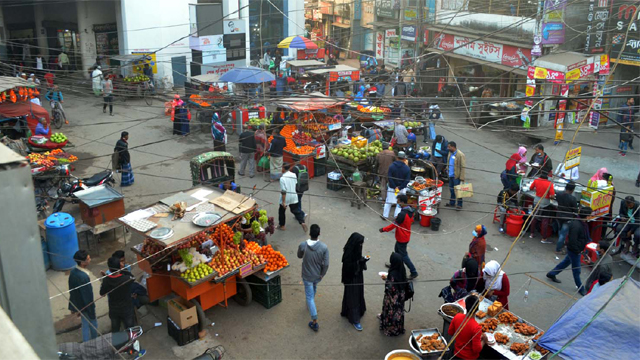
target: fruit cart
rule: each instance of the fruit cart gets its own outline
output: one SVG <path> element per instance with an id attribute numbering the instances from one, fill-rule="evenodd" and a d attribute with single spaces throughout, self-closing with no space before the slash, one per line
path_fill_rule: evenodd
<path id="1" fill-rule="evenodd" d="M 240 304 L 245 306 L 252 302 L 252 291 L 245 278 L 254 274 L 267 281 L 279 276 L 279 271 L 289 266 L 284 256 L 267 245 L 261 247 L 254 241 L 274 232 L 273 218 L 268 218 L 265 211 L 257 211 L 255 200 L 237 193 L 203 186 L 198 186 L 190 190 L 176 194 L 128 214 L 117 220 L 132 231 L 145 237 L 144 242 L 131 248 L 138 258 L 138 266 L 148 274 L 146 281 L 150 302 L 174 293 L 193 304 L 197 309 L 200 332 L 204 325 L 204 311 L 216 305 L 227 307 L 229 298 L 233 298 Z"/>

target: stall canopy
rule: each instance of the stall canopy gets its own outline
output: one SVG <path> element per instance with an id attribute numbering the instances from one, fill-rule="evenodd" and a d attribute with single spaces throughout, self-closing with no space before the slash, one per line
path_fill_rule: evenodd
<path id="1" fill-rule="evenodd" d="M 201 75 L 197 75 L 190 78 L 194 80 L 203 83 L 214 83 L 219 82 L 219 77 L 220 79 L 221 74 L 203 74 Z"/>
<path id="2" fill-rule="evenodd" d="M 574 52 L 562 52 L 555 54 L 551 54 L 540 57 L 535 60 L 533 66 L 549 69 L 560 72 L 565 73 L 571 70 L 594 62 L 594 57 Z"/>
<path id="3" fill-rule="evenodd" d="M 0 76 L 0 92 L 2 92 L 10 90 L 16 87 L 34 86 L 33 85 L 33 83 L 29 83 L 28 81 L 18 77 L 4 76 Z"/>
<path id="4" fill-rule="evenodd" d="M 343 104 L 347 102 L 347 99 L 331 97 L 326 96 L 319 92 L 313 92 L 313 93 L 306 95 L 288 98 L 284 98 L 277 101 L 275 105 L 298 111 L 312 111 L 325 109 L 334 106 Z"/>
<path id="5" fill-rule="evenodd" d="M 311 60 L 292 60 L 287 62 L 288 65 L 295 67 L 319 66 L 326 66 L 326 64 L 317 60 L 309 59 Z"/>
<path id="6" fill-rule="evenodd" d="M 35 129 L 38 123 L 38 118 L 43 117 L 47 120 L 47 124 L 50 124 L 50 119 L 48 111 L 42 107 L 29 101 L 19 102 L 13 103 L 7 102 L 0 104 L 0 117 L 5 118 L 12 118 L 16 117 L 27 116 L 27 124 L 32 133 L 35 133 Z"/>
<path id="7" fill-rule="evenodd" d="M 358 71 L 359 73 L 359 69 L 346 65 L 336 65 L 333 67 L 318 69 L 310 70 L 309 73 L 314 74 L 320 75 L 329 73 L 334 72 L 349 72 Z"/>
<path id="8" fill-rule="evenodd" d="M 638 341 L 640 337 L 640 315 L 637 310 L 637 303 L 640 298 L 640 283 L 630 278 L 623 284 L 624 278 L 611 281 L 593 292 L 577 301 L 567 312 L 563 314 L 539 340 L 539 345 L 552 352 L 557 352 L 564 346 L 586 325 L 591 322 L 581 334 L 558 355 L 565 359 L 606 359 L 610 358 L 625 359 L 637 358 L 640 348 Z M 594 319 L 597 313 L 610 298 L 611 300 L 600 314 Z M 621 289 L 612 297 L 614 293 L 622 284 Z"/>

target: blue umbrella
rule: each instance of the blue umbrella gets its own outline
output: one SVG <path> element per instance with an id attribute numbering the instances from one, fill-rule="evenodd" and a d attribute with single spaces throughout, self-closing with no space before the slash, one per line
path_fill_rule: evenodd
<path id="1" fill-rule="evenodd" d="M 254 84 L 272 81 L 275 80 L 275 76 L 269 72 L 259 68 L 255 67 L 246 67 L 244 68 L 235 68 L 229 71 L 222 75 L 219 79 L 220 82 L 245 83 L 250 84 Z"/>

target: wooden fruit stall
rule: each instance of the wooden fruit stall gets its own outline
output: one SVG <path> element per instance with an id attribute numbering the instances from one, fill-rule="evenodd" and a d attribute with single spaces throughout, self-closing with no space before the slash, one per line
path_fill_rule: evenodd
<path id="1" fill-rule="evenodd" d="M 252 292 L 245 278 L 253 274 L 259 274 L 264 277 L 277 277 L 279 272 L 288 265 L 284 256 L 267 245 L 261 247 L 254 241 L 261 240 L 274 232 L 273 218 L 266 217 L 266 211 L 258 211 L 255 200 L 235 192 L 199 186 L 190 190 L 178 193 L 138 210 L 132 212 L 117 220 L 132 231 L 145 237 L 144 242 L 131 248 L 137 257 L 139 267 L 149 275 L 146 281 L 150 302 L 173 293 L 192 303 L 197 309 L 200 332 L 204 326 L 204 311 L 216 305 L 227 307 L 229 298 L 234 298 L 240 305 L 247 306 L 252 302 Z"/>

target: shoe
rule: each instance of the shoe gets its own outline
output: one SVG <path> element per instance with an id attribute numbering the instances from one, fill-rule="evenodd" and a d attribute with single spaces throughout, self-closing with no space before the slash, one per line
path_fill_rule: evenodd
<path id="1" fill-rule="evenodd" d="M 533 239 L 535 237 L 534 234 L 530 234 L 529 237 L 531 239 Z"/>
<path id="2" fill-rule="evenodd" d="M 308 325 L 312 330 L 317 332 L 319 329 L 319 324 L 316 322 L 315 324 L 312 320 Z"/>
<path id="3" fill-rule="evenodd" d="M 287 230 L 286 229 L 286 227 L 284 226 L 278 226 L 277 229 L 283 231 Z"/>
<path id="4" fill-rule="evenodd" d="M 449 203 L 448 203 L 444 205 L 446 206 L 444 207 L 453 207 L 455 206 Z"/>
<path id="5" fill-rule="evenodd" d="M 385 265 L 386 268 L 390 268 L 390 263 L 388 262 L 386 262 Z"/>
<path id="6" fill-rule="evenodd" d="M 585 296 L 587 293 L 584 287 L 581 287 L 579 290 L 580 295 Z"/>
<path id="7" fill-rule="evenodd" d="M 141 349 L 138 353 L 134 359 L 135 360 L 139 359 L 146 355 L 146 351 L 145 349 Z"/>
<path id="8" fill-rule="evenodd" d="M 69 122 L 68 120 L 67 120 L 65 120 L 65 124 L 67 124 L 68 126 Z"/>
<path id="9" fill-rule="evenodd" d="M 382 314 L 377 314 L 377 316 L 376 316 L 378 320 L 381 320 L 382 316 Z"/>
<path id="10" fill-rule="evenodd" d="M 410 274 L 408 278 L 408 280 L 412 280 L 418 277 L 418 273 L 414 273 L 416 274 Z"/>
<path id="11" fill-rule="evenodd" d="M 456 206 L 456 210 L 458 211 L 462 210 L 462 206 Z"/>
<path id="12" fill-rule="evenodd" d="M 250 175 L 249 178 L 253 178 L 256 176 L 254 175 Z"/>
<path id="13" fill-rule="evenodd" d="M 546 244 L 550 244 L 554 242 L 552 241 L 550 241 L 546 239 L 542 239 L 541 242 L 541 243 Z"/>
<path id="14" fill-rule="evenodd" d="M 354 328 L 358 331 L 362 331 L 363 329 L 362 325 L 359 323 L 355 323 L 357 324 L 353 324 Z"/>
<path id="15" fill-rule="evenodd" d="M 561 283 L 561 281 L 560 280 L 555 277 L 557 276 L 547 274 L 546 277 L 548 278 L 552 281 L 556 283 Z"/>
<path id="16" fill-rule="evenodd" d="M 621 156 L 625 157 L 626 155 L 626 153 L 622 153 Z"/>
<path id="17" fill-rule="evenodd" d="M 245 175 L 239 172 L 238 174 L 239 176 L 243 176 L 244 178 Z"/>
<path id="18" fill-rule="evenodd" d="M 499 232 L 502 234 L 506 233 L 505 232 L 504 228 L 499 228 Z"/>
<path id="19" fill-rule="evenodd" d="M 112 113 L 108 114 L 111 116 L 114 116 L 114 114 Z"/>

